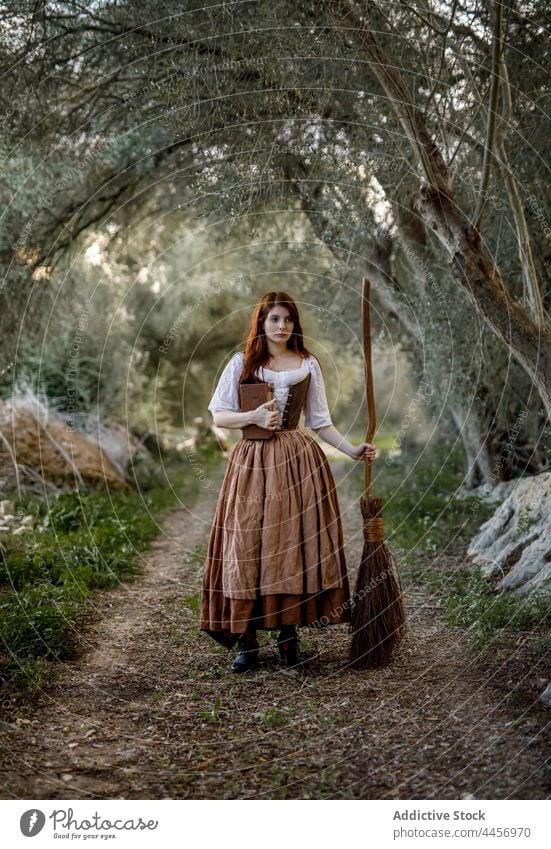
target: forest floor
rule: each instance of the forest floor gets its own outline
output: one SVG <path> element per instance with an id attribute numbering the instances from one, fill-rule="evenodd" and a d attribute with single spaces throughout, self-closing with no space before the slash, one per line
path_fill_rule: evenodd
<path id="1" fill-rule="evenodd" d="M 78 660 L 56 664 L 57 672 L 37 699 L 0 724 L 2 798 L 67 799 L 195 799 L 206 798 L 327 799 L 549 799 L 551 786 L 545 764 L 549 714 L 534 701 L 532 682 L 544 673 L 523 650 L 523 644 L 493 647 L 488 655 L 467 655 L 465 629 L 448 626 L 432 591 L 418 582 L 403 580 L 409 629 L 390 666 L 377 670 L 352 670 L 345 665 L 349 638 L 346 626 L 332 626 L 321 631 L 300 628 L 301 644 L 310 660 L 301 672 L 281 667 L 271 632 L 260 632 L 261 662 L 258 668 L 237 676 L 228 670 L 233 655 L 197 629 L 202 565 L 224 463 L 210 473 L 211 489 L 202 489 L 194 503 L 171 511 L 152 547 L 144 554 L 145 574 L 119 589 L 99 592 L 94 598 L 94 614 L 80 638 L 82 651 Z M 349 576 L 353 588 L 362 542 L 360 512 L 352 462 L 332 458 L 343 520 Z"/>

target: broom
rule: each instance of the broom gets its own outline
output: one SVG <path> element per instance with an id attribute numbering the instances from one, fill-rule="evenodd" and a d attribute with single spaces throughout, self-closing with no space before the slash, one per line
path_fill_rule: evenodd
<path id="1" fill-rule="evenodd" d="M 364 545 L 353 597 L 350 628 L 352 635 L 349 657 L 349 665 L 360 668 L 385 666 L 405 633 L 405 615 L 400 585 L 395 560 L 384 544 L 382 513 L 382 498 L 371 497 L 371 460 L 366 458 L 364 469 L 364 493 L 360 501 L 363 520 Z M 362 296 L 362 322 L 368 426 L 365 442 L 372 443 L 376 422 L 371 360 L 370 297 L 370 281 L 363 277 Z"/>

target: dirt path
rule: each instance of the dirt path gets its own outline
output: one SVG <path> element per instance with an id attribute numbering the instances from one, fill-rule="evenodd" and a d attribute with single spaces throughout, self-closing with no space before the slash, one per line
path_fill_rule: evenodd
<path id="1" fill-rule="evenodd" d="M 213 491 L 204 490 L 190 510 L 178 509 L 167 518 L 161 534 L 145 557 L 146 574 L 133 584 L 97 597 L 97 619 L 84 636 L 88 647 L 78 662 L 60 664 L 59 677 L 34 707 L 23 712 L 13 727 L 2 725 L 0 777 L 3 798 L 454 798 L 549 798 L 549 786 L 544 777 L 545 744 L 534 712 L 515 703 L 499 662 L 490 670 L 462 652 L 463 634 L 446 626 L 427 591 L 406 586 L 409 632 L 390 667 L 374 671 L 348 670 L 345 661 L 349 637 L 344 626 L 331 627 L 322 633 L 301 631 L 303 648 L 312 656 L 304 673 L 280 668 L 270 633 L 261 633 L 262 665 L 256 671 L 237 676 L 228 671 L 231 654 L 196 629 L 200 570 L 215 503 Z M 333 462 L 347 541 L 347 560 L 352 582 L 361 551 L 360 512 L 349 491 L 350 463 Z"/>

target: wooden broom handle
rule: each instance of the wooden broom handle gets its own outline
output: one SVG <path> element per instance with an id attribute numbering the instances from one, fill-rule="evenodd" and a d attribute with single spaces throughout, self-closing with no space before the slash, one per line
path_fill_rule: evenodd
<path id="1" fill-rule="evenodd" d="M 376 416 L 373 384 L 372 367 L 371 344 L 370 299 L 370 291 L 371 285 L 368 278 L 364 277 L 362 283 L 362 327 L 365 383 L 365 387 L 368 417 L 368 426 L 365 441 L 371 443 L 373 439 L 376 426 Z M 365 497 L 370 496 L 371 478 L 371 460 L 366 458 L 364 466 L 364 473 Z"/>

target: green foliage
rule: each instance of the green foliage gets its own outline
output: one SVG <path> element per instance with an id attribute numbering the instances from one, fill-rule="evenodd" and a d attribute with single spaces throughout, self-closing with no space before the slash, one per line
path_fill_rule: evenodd
<path id="1" fill-rule="evenodd" d="M 0 398 L 9 398 L 13 391 L 13 378 L 15 373 L 18 386 L 29 388 L 36 395 L 40 397 L 46 396 L 60 412 L 67 412 L 71 409 L 89 410 L 97 396 L 98 388 L 98 375 L 101 375 L 101 353 L 99 349 L 80 352 L 78 362 L 79 367 L 77 373 L 69 375 L 68 366 L 73 341 L 67 329 L 61 328 L 38 343 L 32 339 L 25 339 L 21 343 L 14 366 L 0 374 Z"/>
<path id="2" fill-rule="evenodd" d="M 551 592 L 547 589 L 534 590 L 526 594 L 518 596 L 506 591 L 493 592 L 479 570 L 457 573 L 452 587 L 447 586 L 446 611 L 448 621 L 452 624 L 467 628 L 469 632 L 469 645 L 473 651 L 488 647 L 494 639 L 499 639 L 508 629 L 524 631 L 543 627 L 548 628 L 551 624 Z"/>
<path id="3" fill-rule="evenodd" d="M 220 716 L 221 699 L 218 696 L 215 700 L 213 708 L 210 710 L 204 710 L 199 713 L 200 717 L 208 721 L 208 722 L 217 723 L 221 721 Z"/>
<path id="4" fill-rule="evenodd" d="M 30 701 L 39 693 L 51 678 L 52 670 L 51 661 L 41 656 L 37 657 L 29 656 L 21 660 L 16 663 L 12 663 L 9 667 L 9 681 L 12 692 L 18 694 L 19 698 Z"/>
<path id="5" fill-rule="evenodd" d="M 166 487 L 151 490 L 145 498 L 136 492 L 98 493 L 83 494 L 79 492 L 64 493 L 54 500 L 47 501 L 27 496 L 18 505 L 38 517 L 35 527 L 24 534 L 9 538 L 1 549 L 0 566 L 0 643 L 5 653 L 0 670 L 14 692 L 30 695 L 40 686 L 46 662 L 71 657 L 74 651 L 75 633 L 88 611 L 87 601 L 96 589 L 110 588 L 132 579 L 142 571 L 139 554 L 159 532 L 159 522 L 168 509 L 181 498 L 189 498 L 198 488 L 197 478 L 179 469 L 172 477 L 173 489 Z"/>
<path id="6" fill-rule="evenodd" d="M 129 579 L 139 571 L 135 556 L 158 531 L 158 522 L 154 513 L 134 493 L 113 495 L 95 494 L 84 495 L 75 492 L 60 495 L 52 504 L 42 504 L 43 521 L 30 535 L 19 537 L 0 565 L 0 583 L 20 589 L 37 580 L 48 581 L 55 585 L 77 586 L 83 595 L 91 588 L 116 586 L 120 581 Z"/>
<path id="7" fill-rule="evenodd" d="M 410 558 L 415 559 L 416 555 L 444 550 L 448 547 L 473 536 L 482 522 L 492 514 L 494 508 L 488 504 L 477 502 L 473 510 L 475 499 L 458 498 L 457 494 L 463 478 L 463 457 L 461 448 L 457 445 L 452 451 L 445 445 L 429 446 L 419 455 L 403 454 L 393 458 L 390 464 L 386 462 L 384 451 L 380 453 L 381 462 L 377 469 L 376 483 L 372 490 L 383 498 L 383 514 L 387 539 L 390 544 L 397 546 Z"/>
<path id="8" fill-rule="evenodd" d="M 269 729 L 277 727 L 285 723 L 286 719 L 285 713 L 288 709 L 281 711 L 274 707 L 270 707 L 263 710 L 254 712 L 253 717 L 258 720 L 261 725 L 264 729 Z"/>
<path id="9" fill-rule="evenodd" d="M 536 652 L 545 653 L 551 646 L 551 636 L 548 629 L 551 624 L 551 592 L 547 589 L 533 590 L 525 595 L 517 595 L 505 590 L 495 590 L 477 567 L 471 566 L 451 572 L 440 571 L 419 561 L 408 562 L 405 573 L 410 580 L 423 583 L 429 588 L 450 625 L 461 627 L 467 631 L 467 650 L 471 652 L 488 651 L 494 642 L 520 631 L 529 632 L 532 647 Z"/>
<path id="10" fill-rule="evenodd" d="M 166 698 L 166 692 L 162 690 L 154 690 L 150 695 L 151 700 L 158 705 L 161 705 Z"/>
<path id="11" fill-rule="evenodd" d="M 197 593 L 193 595 L 188 595 L 184 596 L 184 603 L 189 609 L 195 613 L 197 613 L 200 611 L 201 603 L 201 595 Z"/>
<path id="12" fill-rule="evenodd" d="M 0 602 L 0 641 L 13 660 L 21 662 L 26 657 L 43 657 L 47 659 L 60 659 L 68 656 L 70 636 L 79 606 L 79 600 L 75 592 L 43 582 L 34 586 L 26 587 L 24 592 L 9 591 L 1 593 Z"/>

